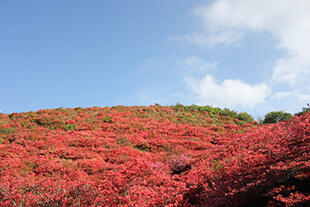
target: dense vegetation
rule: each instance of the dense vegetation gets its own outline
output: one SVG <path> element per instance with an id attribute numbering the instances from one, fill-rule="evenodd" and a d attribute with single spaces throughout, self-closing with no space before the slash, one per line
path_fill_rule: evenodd
<path id="1" fill-rule="evenodd" d="M 156 105 L 152 106 L 88 108 L 41 110 L 36 112 L 0 114 L 0 206 L 216 206 L 310 206 L 310 114 L 306 111 L 298 116 L 273 124 L 258 125 L 249 114 L 211 107 L 187 106 L 178 104 L 170 107 Z"/>
<path id="2" fill-rule="evenodd" d="M 273 111 L 268 113 L 267 113 L 264 118 L 263 122 L 264 124 L 275 123 L 289 119 L 293 118 L 292 117 L 292 114 L 282 111 Z"/>

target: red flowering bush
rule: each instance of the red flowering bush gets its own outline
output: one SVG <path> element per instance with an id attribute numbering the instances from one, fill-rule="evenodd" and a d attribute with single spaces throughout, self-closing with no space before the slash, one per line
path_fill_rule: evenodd
<path id="1" fill-rule="evenodd" d="M 24 113 L 0 114 L 0 206 L 310 206 L 310 114 L 306 113 L 286 121 L 267 125 L 259 125 L 255 122 L 246 123 L 230 113 L 226 115 L 219 109 L 192 107 L 166 107 L 157 105 L 146 107 L 104 107 L 44 110 Z"/>
<path id="2" fill-rule="evenodd" d="M 186 171 L 190 169 L 191 167 L 189 162 L 189 158 L 185 155 L 181 154 L 183 155 L 172 155 L 169 160 L 170 165 L 171 163 L 173 173 L 176 174 L 181 174 L 181 173 Z"/>

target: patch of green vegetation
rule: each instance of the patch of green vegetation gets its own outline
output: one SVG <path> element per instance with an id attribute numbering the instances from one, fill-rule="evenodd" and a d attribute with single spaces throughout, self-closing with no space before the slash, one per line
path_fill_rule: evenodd
<path id="1" fill-rule="evenodd" d="M 76 125 L 72 124 L 68 124 L 64 126 L 64 130 L 69 131 L 74 131 L 76 127 Z"/>
<path id="2" fill-rule="evenodd" d="M 123 112 L 125 110 L 125 106 L 120 105 L 118 106 L 113 106 L 112 109 L 115 109 L 119 112 Z"/>
<path id="3" fill-rule="evenodd" d="M 85 120 L 86 124 L 88 122 L 94 123 L 98 121 L 97 120 L 93 118 L 86 118 Z"/>
<path id="4" fill-rule="evenodd" d="M 107 123 L 111 123 L 112 122 L 112 118 L 108 116 L 107 116 L 102 120 Z"/>
<path id="5" fill-rule="evenodd" d="M 220 108 L 214 107 L 208 105 L 204 106 L 200 106 L 193 104 L 189 106 L 186 106 L 179 103 L 178 103 L 172 108 L 176 111 L 180 111 L 185 110 L 183 111 L 193 112 L 197 111 L 202 112 L 208 112 L 214 114 L 218 114 L 222 112 L 222 110 Z"/>
<path id="6" fill-rule="evenodd" d="M 32 161 L 28 161 L 30 160 L 26 161 L 25 162 L 26 166 L 28 167 L 28 171 L 33 171 L 37 166 L 37 164 Z"/>
<path id="7" fill-rule="evenodd" d="M 185 140 L 192 140 L 197 142 L 201 142 L 202 141 L 196 138 L 188 138 Z"/>
<path id="8" fill-rule="evenodd" d="M 225 108 L 219 113 L 222 115 L 227 116 L 233 118 L 237 118 L 238 114 L 236 111 Z"/>
<path id="9" fill-rule="evenodd" d="M 145 114 L 147 115 L 142 115 L 141 118 L 152 118 L 152 114 Z"/>
<path id="10" fill-rule="evenodd" d="M 264 124 L 275 123 L 289 119 L 293 118 L 292 117 L 292 114 L 284 112 L 285 111 L 274 111 L 267 113 L 264 118 L 263 122 Z"/>
<path id="11" fill-rule="evenodd" d="M 35 114 L 30 112 L 29 111 L 29 115 L 27 115 L 31 118 L 35 117 Z"/>
<path id="12" fill-rule="evenodd" d="M 49 128 L 50 129 L 63 128 L 65 124 L 64 122 L 65 122 L 64 120 L 60 120 L 56 118 L 55 119 L 53 118 L 47 119 L 49 118 L 37 118 L 39 119 L 35 119 L 34 121 L 37 125 Z"/>
<path id="13" fill-rule="evenodd" d="M 225 116 L 229 118 L 237 118 L 243 121 L 248 123 L 254 121 L 253 117 L 252 117 L 248 114 L 244 112 L 238 114 L 236 111 L 225 108 L 223 109 L 217 107 L 213 107 L 208 105 L 204 106 L 199 106 L 194 104 L 189 106 L 186 106 L 179 103 L 177 103 L 177 104 L 173 106 L 173 109 L 178 116 L 180 116 L 180 113 L 188 112 L 193 114 L 194 115 L 196 114 L 193 112 L 198 112 L 203 113 L 208 112 L 210 118 L 216 118 L 216 116 L 220 115 Z M 178 118 L 180 118 L 182 119 L 186 117 L 182 116 Z"/>
<path id="14" fill-rule="evenodd" d="M 117 140 L 117 144 L 124 146 L 129 146 L 133 148 L 134 148 L 134 147 L 130 141 L 125 137 L 119 137 Z"/>
<path id="15" fill-rule="evenodd" d="M 253 122 L 254 120 L 252 116 L 245 112 L 240 112 L 242 113 L 239 113 L 237 117 L 238 119 L 249 123 L 249 122 Z"/>
<path id="16" fill-rule="evenodd" d="M 144 143 L 140 143 L 136 145 L 136 147 L 137 149 L 142 151 L 149 152 L 151 151 L 151 148 L 146 145 L 148 144 Z"/>
<path id="17" fill-rule="evenodd" d="M 13 128 L 8 128 L 0 127 L 0 134 L 8 135 L 9 134 L 13 134 L 16 130 Z"/>
<path id="18" fill-rule="evenodd" d="M 213 163 L 214 163 L 214 167 L 213 170 L 215 170 L 215 171 L 219 169 L 224 167 L 225 166 L 218 161 L 219 160 L 214 160 Z"/>
<path id="19" fill-rule="evenodd" d="M 93 127 L 94 132 L 95 130 L 96 132 L 99 128 L 100 130 L 100 127 L 96 125 Z"/>

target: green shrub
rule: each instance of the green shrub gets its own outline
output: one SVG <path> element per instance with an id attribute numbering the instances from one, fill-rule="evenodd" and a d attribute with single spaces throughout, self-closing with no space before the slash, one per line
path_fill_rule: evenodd
<path id="1" fill-rule="evenodd" d="M 185 106 L 178 102 L 178 104 L 177 102 L 175 106 L 173 106 L 173 109 L 176 111 L 178 111 L 186 108 L 186 106 Z"/>
<path id="2" fill-rule="evenodd" d="M 50 129 L 63 128 L 65 123 L 64 124 L 64 120 L 57 119 L 53 117 L 49 118 L 39 118 L 34 120 L 35 123 L 40 126 L 46 127 Z"/>
<path id="3" fill-rule="evenodd" d="M 129 146 L 133 148 L 134 148 L 134 147 L 130 141 L 125 137 L 121 137 L 117 138 L 117 144 L 124 146 Z"/>
<path id="4" fill-rule="evenodd" d="M 64 130 L 69 131 L 74 131 L 76 127 L 74 124 L 68 124 L 64 126 Z"/>
<path id="5" fill-rule="evenodd" d="M 189 111 L 193 112 L 196 111 L 201 111 L 198 109 L 202 108 L 200 106 L 193 104 L 187 107 Z"/>
<path id="6" fill-rule="evenodd" d="M 103 121 L 107 123 L 111 123 L 112 119 L 111 117 L 107 116 L 106 116 Z"/>
<path id="7" fill-rule="evenodd" d="M 203 106 L 202 109 L 204 112 L 207 112 L 215 114 L 220 114 L 218 113 L 222 112 L 222 109 L 218 108 L 219 107 L 214 107 L 210 106 L 206 105 L 208 106 Z"/>
<path id="8" fill-rule="evenodd" d="M 254 120 L 252 116 L 245 112 L 240 112 L 242 113 L 239 113 L 237 117 L 238 119 L 249 123 L 249 122 L 253 122 Z"/>
<path id="9" fill-rule="evenodd" d="M 285 111 L 275 111 L 267 113 L 264 117 L 263 124 L 274 123 L 275 123 L 289 119 L 293 118 L 292 117 L 292 114 L 284 112 Z"/>
<path id="10" fill-rule="evenodd" d="M 173 108 L 175 111 L 184 110 L 188 112 L 192 112 L 196 111 L 203 112 L 208 112 L 212 114 L 218 114 L 223 112 L 224 111 L 220 108 L 216 107 L 209 106 L 211 105 L 201 106 L 193 104 L 189 106 L 186 106 L 180 103 L 177 103 L 177 104 L 173 106 Z M 228 110 L 227 112 L 231 110 L 225 109 Z"/>
<path id="11" fill-rule="evenodd" d="M 5 135 L 9 134 L 13 134 L 15 131 L 15 129 L 13 128 L 6 128 L 0 127 L 0 134 L 7 134 Z"/>
<path id="12" fill-rule="evenodd" d="M 227 116 L 233 118 L 237 118 L 238 114 L 236 111 L 225 108 L 219 113 L 222 115 Z"/>

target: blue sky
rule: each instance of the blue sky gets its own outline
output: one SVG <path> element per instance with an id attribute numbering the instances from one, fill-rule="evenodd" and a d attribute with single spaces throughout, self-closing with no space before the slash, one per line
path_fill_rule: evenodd
<path id="1" fill-rule="evenodd" d="M 301 110 L 310 100 L 310 41 L 308 37 L 310 30 L 310 3 L 306 0 L 271 0 L 267 1 L 255 0 L 174 0 L 160 1 L 126 0 L 102 1 L 98 0 L 88 1 L 76 0 L 52 1 L 28 0 L 26 1 L 0 1 L 0 109 L 2 113 L 34 111 L 45 108 L 106 106 L 123 105 L 151 105 L 155 103 L 163 105 L 172 105 L 178 102 L 187 105 L 194 104 L 224 107 L 241 112 L 245 111 L 255 116 L 262 116 L 269 111 L 284 110 L 293 113 Z"/>

